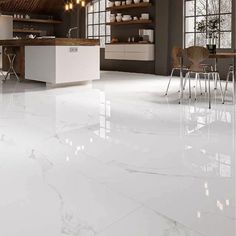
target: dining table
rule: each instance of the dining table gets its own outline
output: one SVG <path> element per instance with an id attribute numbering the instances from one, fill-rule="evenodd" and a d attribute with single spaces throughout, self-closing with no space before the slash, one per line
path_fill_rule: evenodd
<path id="1" fill-rule="evenodd" d="M 236 65 L 236 51 L 232 52 L 218 52 L 209 54 L 209 59 L 213 59 L 214 61 L 214 70 L 217 71 L 218 69 L 218 63 L 220 59 L 228 59 L 230 58 L 234 60 L 234 65 Z M 180 79 L 180 93 L 179 104 L 181 104 L 183 100 L 184 81 L 183 73 L 184 65 L 184 56 L 181 56 L 181 62 Z M 235 92 L 235 82 L 233 79 L 233 89 Z M 235 94 L 234 95 L 235 97 Z"/>

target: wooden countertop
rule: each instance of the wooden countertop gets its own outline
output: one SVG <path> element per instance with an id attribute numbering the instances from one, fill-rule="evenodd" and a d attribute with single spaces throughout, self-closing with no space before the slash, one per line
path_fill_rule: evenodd
<path id="1" fill-rule="evenodd" d="M 100 45 L 99 40 L 95 39 L 85 39 L 65 38 L 47 38 L 39 39 L 35 38 L 37 39 L 16 39 L 0 40 L 0 46 L 45 46 L 93 46 Z"/>
<path id="2" fill-rule="evenodd" d="M 120 42 L 116 43 L 106 43 L 106 45 L 154 45 L 154 43 L 142 42 Z"/>

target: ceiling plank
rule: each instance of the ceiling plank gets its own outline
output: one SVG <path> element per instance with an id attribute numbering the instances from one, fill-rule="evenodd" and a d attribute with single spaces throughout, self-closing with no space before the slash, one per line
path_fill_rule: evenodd
<path id="1" fill-rule="evenodd" d="M 64 0 L 0 0 L 0 7 L 1 11 L 5 12 L 24 13 L 28 14 L 31 13 L 38 13 L 47 14 L 54 13 L 58 13 L 63 10 Z"/>

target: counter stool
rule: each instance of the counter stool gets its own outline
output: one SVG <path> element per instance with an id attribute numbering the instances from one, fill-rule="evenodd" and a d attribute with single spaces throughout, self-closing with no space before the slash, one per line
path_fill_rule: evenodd
<path id="1" fill-rule="evenodd" d="M 7 57 L 9 62 L 9 68 L 6 75 L 4 79 L 4 82 L 8 79 L 6 78 L 12 74 L 16 76 L 14 77 L 16 77 L 18 81 L 20 81 L 18 76 L 14 68 L 14 63 L 16 56 L 16 54 L 14 53 L 8 53 L 6 48 L 5 47 L 4 53 Z"/>
<path id="2" fill-rule="evenodd" d="M 233 65 L 232 64 L 229 68 L 229 70 L 227 76 L 225 88 L 224 93 L 223 99 L 223 103 L 225 103 L 225 99 L 226 93 L 228 90 L 228 85 L 230 77 L 232 78 L 232 99 L 234 104 L 235 100 L 235 88 L 236 90 L 235 85 L 235 69 Z"/>

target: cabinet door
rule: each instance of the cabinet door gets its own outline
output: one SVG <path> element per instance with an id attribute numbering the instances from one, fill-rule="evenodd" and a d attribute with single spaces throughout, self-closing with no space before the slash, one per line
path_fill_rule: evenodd
<path id="1" fill-rule="evenodd" d="M 124 45 L 106 45 L 105 50 L 107 52 L 124 52 L 125 50 L 125 49 Z"/>

